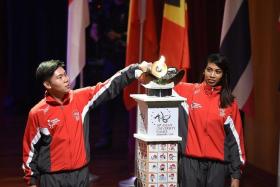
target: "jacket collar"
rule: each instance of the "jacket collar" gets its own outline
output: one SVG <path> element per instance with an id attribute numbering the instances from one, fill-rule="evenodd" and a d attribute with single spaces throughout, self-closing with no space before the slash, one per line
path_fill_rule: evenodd
<path id="1" fill-rule="evenodd" d="M 220 93 L 222 89 L 222 86 L 218 85 L 219 86 L 213 86 L 215 87 L 209 86 L 205 81 L 202 83 L 205 94 L 210 95 L 216 94 L 215 95 Z"/>
<path id="2" fill-rule="evenodd" d="M 65 105 L 69 103 L 71 99 L 73 94 L 71 90 L 69 93 L 65 94 L 64 99 L 63 97 L 63 101 L 62 103 L 58 101 L 51 95 L 46 91 L 45 94 L 45 98 L 47 103 L 51 105 Z"/>

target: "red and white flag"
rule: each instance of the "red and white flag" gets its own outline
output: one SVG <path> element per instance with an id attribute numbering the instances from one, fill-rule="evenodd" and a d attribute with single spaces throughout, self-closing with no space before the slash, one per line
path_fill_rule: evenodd
<path id="1" fill-rule="evenodd" d="M 85 30 L 86 28 L 89 24 L 89 15 L 88 0 L 68 0 L 68 18 L 67 41 L 67 73 L 70 79 L 70 81 L 71 85 L 75 84 L 75 80 L 76 78 L 80 73 L 85 65 Z"/>

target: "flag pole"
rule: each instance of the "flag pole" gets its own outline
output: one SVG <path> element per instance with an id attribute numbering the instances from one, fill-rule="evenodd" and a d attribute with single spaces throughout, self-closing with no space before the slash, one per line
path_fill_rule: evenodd
<path id="1" fill-rule="evenodd" d="M 84 84 L 83 80 L 84 80 L 83 68 L 80 73 L 80 86 L 79 84 L 80 88 L 82 88 Z"/>
<path id="2" fill-rule="evenodd" d="M 139 3 L 138 10 L 138 15 L 140 22 L 140 26 L 139 43 L 139 51 L 138 62 L 139 64 L 142 60 L 143 56 L 143 36 L 144 24 L 146 16 L 146 0 L 141 0 L 137 2 Z M 140 91 L 140 85 L 138 82 L 137 88 L 137 92 L 139 95 Z"/>
<path id="3" fill-rule="evenodd" d="M 143 56 L 143 37 L 144 25 L 146 17 L 146 0 L 139 0 L 138 3 L 139 3 L 138 10 L 138 16 L 140 21 L 140 25 L 139 42 L 139 51 L 138 62 L 139 64 L 142 60 Z M 137 155 L 137 141 L 135 141 L 135 150 L 134 167 L 134 176 L 137 176 L 136 172 L 137 170 L 137 163 L 136 159 Z M 138 120 L 140 113 L 138 105 L 136 107 L 136 125 Z M 137 93 L 140 94 L 140 84 L 138 81 L 137 88 Z M 137 131 L 137 126 L 136 129 L 136 134 L 138 130 Z M 135 185 L 138 186 L 138 184 Z"/>

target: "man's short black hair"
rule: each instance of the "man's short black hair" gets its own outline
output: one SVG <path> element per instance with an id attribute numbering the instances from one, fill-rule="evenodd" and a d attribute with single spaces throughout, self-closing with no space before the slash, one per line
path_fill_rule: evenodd
<path id="1" fill-rule="evenodd" d="M 47 80 L 51 78 L 55 70 L 60 67 L 64 68 L 65 66 L 64 62 L 63 62 L 59 60 L 49 60 L 47 61 L 41 62 L 38 67 L 36 71 L 36 77 L 37 81 L 41 82 L 42 83 Z"/>

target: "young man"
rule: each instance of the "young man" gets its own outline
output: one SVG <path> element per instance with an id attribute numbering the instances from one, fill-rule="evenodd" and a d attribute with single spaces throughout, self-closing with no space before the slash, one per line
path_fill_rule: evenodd
<path id="1" fill-rule="evenodd" d="M 32 108 L 29 114 L 24 136 L 23 141 L 23 169 L 25 173 L 24 178 L 28 185 L 34 187 L 38 184 L 42 187 L 55 187 L 59 186 L 84 187 L 89 185 L 88 172 L 87 166 L 90 158 L 89 141 L 89 109 L 93 108 L 103 102 L 113 98 L 127 85 L 137 78 L 142 72 L 146 72 L 149 68 L 151 64 L 146 62 L 129 66 L 118 72 L 109 79 L 103 83 L 99 83 L 94 86 L 75 90 L 71 90 L 69 79 L 65 71 L 63 62 L 56 60 L 42 62 L 38 67 L 36 73 L 36 77 L 44 86 L 46 90 L 44 98 Z"/>

